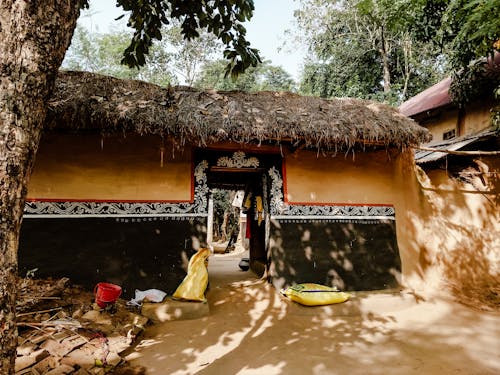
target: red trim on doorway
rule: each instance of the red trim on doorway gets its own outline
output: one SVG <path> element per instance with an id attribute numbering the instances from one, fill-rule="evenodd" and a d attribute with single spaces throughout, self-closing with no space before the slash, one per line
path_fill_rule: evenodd
<path id="1" fill-rule="evenodd" d="M 191 147 L 191 172 L 190 176 L 191 180 L 191 199 L 189 202 L 189 203 L 193 203 L 194 202 L 195 188 L 195 178 L 194 174 L 195 170 L 195 151 L 193 147 Z"/>
<path id="2" fill-rule="evenodd" d="M 282 159 L 282 170 L 283 188 L 283 194 L 284 194 L 283 198 L 285 203 L 288 203 L 287 183 L 286 164 L 286 159 L 284 156 Z"/>

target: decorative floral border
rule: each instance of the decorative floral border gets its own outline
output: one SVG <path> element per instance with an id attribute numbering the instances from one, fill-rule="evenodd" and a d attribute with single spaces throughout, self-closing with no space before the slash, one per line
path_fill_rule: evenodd
<path id="1" fill-rule="evenodd" d="M 241 151 L 236 151 L 231 158 L 227 157 L 228 156 L 220 157 L 217 161 L 217 166 L 222 167 L 242 168 L 247 167 L 251 167 L 255 168 L 259 167 L 259 160 L 255 157 L 250 157 L 246 158 L 246 154 Z"/>
<path id="2" fill-rule="evenodd" d="M 36 201 L 26 202 L 24 212 L 24 217 L 80 217 L 87 216 L 91 217 L 96 216 L 114 217 L 131 216 L 141 217 L 148 216 L 208 216 L 208 203 L 207 198 L 209 190 L 207 183 L 207 178 L 206 171 L 208 167 L 208 162 L 204 159 L 196 167 L 194 172 L 195 180 L 194 202 L 190 203 L 178 203 L 174 204 L 170 203 L 153 202 L 143 203 L 139 202 L 135 203 L 121 202 L 56 202 Z"/>
<path id="3" fill-rule="evenodd" d="M 271 179 L 270 206 L 271 214 L 274 218 L 281 219 L 290 219 L 294 217 L 307 220 L 324 218 L 327 219 L 386 219 L 394 220 L 395 214 L 394 206 L 354 206 L 344 205 L 340 206 L 328 205 L 291 205 L 284 202 L 283 191 L 283 180 L 279 171 L 273 166 L 268 173 Z"/>

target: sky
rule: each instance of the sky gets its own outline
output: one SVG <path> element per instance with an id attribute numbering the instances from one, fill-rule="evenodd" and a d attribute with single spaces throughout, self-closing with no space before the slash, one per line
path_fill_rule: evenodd
<path id="1" fill-rule="evenodd" d="M 246 24 L 247 30 L 247 37 L 253 48 L 259 49 L 262 59 L 271 60 L 273 65 L 281 66 L 298 81 L 305 52 L 302 48 L 290 43 L 284 44 L 287 38 L 284 31 L 293 29 L 293 12 L 298 6 L 298 2 L 291 0 L 254 0 L 255 8 L 254 15 L 251 21 Z M 115 28 L 126 27 L 126 17 L 118 21 L 113 21 L 124 12 L 115 6 L 116 2 L 112 0 L 95 0 L 90 2 L 91 7 L 90 12 L 83 13 L 78 22 L 93 32 L 107 32 Z"/>

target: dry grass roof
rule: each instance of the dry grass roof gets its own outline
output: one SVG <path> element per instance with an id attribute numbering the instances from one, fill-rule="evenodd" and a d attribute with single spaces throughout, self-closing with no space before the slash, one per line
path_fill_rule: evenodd
<path id="1" fill-rule="evenodd" d="M 305 97 L 290 93 L 267 92 L 249 93 L 233 91 L 229 92 L 201 91 L 184 87 L 163 88 L 156 85 L 134 80 L 123 80 L 86 72 L 60 72 L 50 102 L 45 130 L 96 131 L 107 134 L 118 132 L 135 132 L 141 134 L 156 134 L 176 139 L 180 144 L 191 144 L 199 146 L 221 142 L 254 143 L 278 143 L 289 142 L 323 150 L 344 149 L 359 145 L 376 144 L 401 148 L 430 140 L 428 131 L 390 107 L 379 103 L 355 99 L 323 99 L 315 97 Z"/>

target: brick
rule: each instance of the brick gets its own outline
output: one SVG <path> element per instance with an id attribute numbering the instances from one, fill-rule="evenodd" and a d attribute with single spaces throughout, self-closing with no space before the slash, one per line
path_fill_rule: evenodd
<path id="1" fill-rule="evenodd" d="M 56 333 L 52 335 L 52 338 L 60 342 L 69 337 L 73 336 L 75 334 L 72 332 L 67 330 L 63 330 L 61 331 Z"/>
<path id="2" fill-rule="evenodd" d="M 68 351 L 72 351 L 82 346 L 88 342 L 89 341 L 80 335 L 74 335 L 72 336 L 67 338 L 62 341 L 62 344 L 70 350 Z"/>
<path id="3" fill-rule="evenodd" d="M 28 368 L 14 374 L 17 375 L 40 375 L 40 373 L 39 372 L 32 368 Z"/>
<path id="4" fill-rule="evenodd" d="M 73 373 L 74 369 L 74 367 L 67 365 L 63 365 L 59 364 L 59 366 L 48 372 L 44 375 L 64 375 Z"/>
<path id="5" fill-rule="evenodd" d="M 15 371 L 17 372 L 22 370 L 33 365 L 38 362 L 42 361 L 42 360 L 50 355 L 49 352 L 43 349 L 39 349 L 39 350 L 32 352 L 30 355 L 26 356 L 18 357 L 16 358 L 15 367 Z"/>
<path id="6" fill-rule="evenodd" d="M 17 356 L 26 356 L 32 353 L 37 347 L 38 346 L 30 342 L 27 342 L 17 347 Z"/>
<path id="7" fill-rule="evenodd" d="M 118 354 L 114 352 L 110 352 L 107 356 L 106 358 L 106 362 L 107 364 L 112 366 L 115 367 L 122 361 L 122 359 Z"/>
<path id="8" fill-rule="evenodd" d="M 57 359 L 49 356 L 41 361 L 40 361 L 33 366 L 33 368 L 41 374 L 45 374 L 59 365 L 59 363 Z"/>
<path id="9" fill-rule="evenodd" d="M 90 374 L 87 370 L 83 368 L 79 368 L 79 369 L 72 373 L 72 375 L 90 375 Z"/>
<path id="10" fill-rule="evenodd" d="M 130 342 L 126 337 L 122 336 L 111 336 L 113 337 L 108 337 L 108 343 L 110 351 L 111 351 L 115 352 L 119 354 L 121 353 L 130 347 Z"/>
<path id="11" fill-rule="evenodd" d="M 53 332 L 48 332 L 41 334 L 34 337 L 29 340 L 31 342 L 35 344 L 39 344 L 51 337 L 52 333 Z"/>
<path id="12" fill-rule="evenodd" d="M 94 367 L 88 372 L 93 375 L 104 375 L 106 374 L 106 370 L 104 368 L 100 367 Z"/>
<path id="13" fill-rule="evenodd" d="M 42 348 L 46 350 L 53 356 L 59 357 L 63 357 L 70 352 L 71 352 L 72 349 L 64 345 L 64 344 L 52 339 L 51 339 L 44 341 L 40 348 Z"/>
<path id="14" fill-rule="evenodd" d="M 61 364 L 63 364 L 75 367 L 78 366 L 83 368 L 88 369 L 94 366 L 95 362 L 95 347 L 87 344 L 80 348 L 73 351 L 61 359 Z"/>

